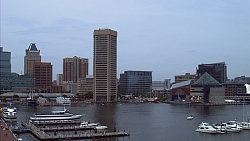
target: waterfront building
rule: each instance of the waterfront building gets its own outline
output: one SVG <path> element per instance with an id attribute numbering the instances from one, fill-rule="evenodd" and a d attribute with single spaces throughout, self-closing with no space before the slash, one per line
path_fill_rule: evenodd
<path id="1" fill-rule="evenodd" d="M 4 88 L 14 92 L 22 92 L 26 93 L 31 91 L 31 90 L 35 89 L 36 85 L 35 84 L 35 80 L 37 79 L 30 77 L 30 75 L 29 74 L 21 75 L 12 73 L 12 76 L 9 77 L 5 77 L 1 79 L 2 83 L 2 85 Z"/>
<path id="2" fill-rule="evenodd" d="M 94 101 L 97 102 L 97 101 L 108 102 L 117 101 L 116 78 L 117 80 L 117 31 L 116 31 L 109 29 L 101 29 L 97 30 L 94 30 L 94 48 L 93 67 L 93 71 L 94 97 Z"/>
<path id="3" fill-rule="evenodd" d="M 177 100 L 179 101 L 184 100 L 188 100 L 190 96 L 190 90 L 191 84 L 191 80 L 185 80 L 187 81 L 183 81 L 178 83 L 173 84 L 170 89 L 170 96 L 171 101 Z"/>
<path id="4" fill-rule="evenodd" d="M 52 82 L 52 64 L 49 62 L 32 62 L 31 65 L 30 75 L 36 79 L 36 88 L 38 92 L 46 93 L 50 93 L 51 92 Z"/>
<path id="5" fill-rule="evenodd" d="M 130 95 L 134 97 L 143 96 L 150 96 L 150 95 L 152 91 L 152 71 L 134 71 L 130 70 L 128 71 L 124 71 L 124 73 L 121 73 L 120 76 L 120 94 L 123 95 Z"/>
<path id="6" fill-rule="evenodd" d="M 3 51 L 3 47 L 0 47 L 0 90 L 3 91 L 9 89 L 4 87 L 6 86 L 3 85 L 4 81 L 5 78 L 6 80 L 6 77 L 10 77 L 11 73 L 11 52 Z"/>
<path id="7" fill-rule="evenodd" d="M 30 74 L 31 68 L 32 67 L 31 64 L 33 62 L 41 62 L 41 59 L 40 50 L 38 50 L 35 43 L 31 43 L 29 47 L 27 47 L 29 48 L 25 50 L 26 55 L 24 57 L 24 74 Z"/>
<path id="8" fill-rule="evenodd" d="M 247 83 L 241 82 L 228 82 L 221 84 L 224 86 L 225 90 L 225 96 L 228 97 L 236 96 L 238 95 L 245 94 L 247 93 L 247 89 L 245 84 Z"/>
<path id="9" fill-rule="evenodd" d="M 195 75 L 197 74 L 193 74 L 187 73 L 184 75 L 177 75 L 173 76 L 175 77 L 175 82 L 173 83 L 177 83 L 189 80 L 192 80 L 193 83 L 195 81 L 197 76 Z"/>
<path id="10" fill-rule="evenodd" d="M 221 84 L 214 78 L 209 74 L 206 71 L 201 77 L 196 80 L 191 86 L 190 98 L 191 102 L 195 102 L 199 103 L 215 105 L 218 104 L 224 104 L 225 94 L 225 89 L 222 84 Z"/>
<path id="11" fill-rule="evenodd" d="M 164 79 L 164 81 L 152 81 L 152 92 L 151 96 L 157 97 L 161 96 L 165 96 L 168 92 L 170 89 L 170 79 Z"/>
<path id="12" fill-rule="evenodd" d="M 227 67 L 225 62 L 218 62 L 220 63 L 204 64 L 200 64 L 198 67 L 196 74 L 197 74 L 197 78 L 201 77 L 206 71 L 209 75 L 210 75 L 220 83 L 225 83 L 227 80 Z"/>
<path id="13" fill-rule="evenodd" d="M 82 58 L 75 56 L 72 58 L 64 58 L 63 61 L 63 81 L 69 81 L 75 83 L 77 83 L 78 79 L 81 78 L 85 78 L 88 73 L 88 59 L 86 58 Z"/>
<path id="14" fill-rule="evenodd" d="M 80 97 L 88 98 L 92 98 L 93 96 L 93 75 L 87 75 L 86 78 L 83 78 L 79 79 L 78 86 L 78 93 Z"/>

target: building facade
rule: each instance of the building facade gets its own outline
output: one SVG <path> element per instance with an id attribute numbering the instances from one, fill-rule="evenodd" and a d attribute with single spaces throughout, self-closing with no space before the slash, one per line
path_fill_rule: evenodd
<path id="1" fill-rule="evenodd" d="M 250 83 L 250 77 L 242 76 L 234 78 L 233 82 L 237 82 L 241 83 L 245 82 L 243 83 Z"/>
<path id="2" fill-rule="evenodd" d="M 247 89 L 245 84 L 247 83 L 239 82 L 229 82 L 221 84 L 224 86 L 225 90 L 225 96 L 227 97 L 236 96 L 240 94 L 241 96 L 241 94 L 245 94 L 247 93 Z"/>
<path id="3" fill-rule="evenodd" d="M 56 79 L 56 85 L 62 85 L 63 83 L 63 74 L 57 74 L 57 79 L 56 77 L 57 81 Z"/>
<path id="4" fill-rule="evenodd" d="M 190 92 L 191 80 L 187 80 L 185 81 L 181 81 L 183 82 L 176 83 L 171 86 L 170 95 L 171 93 L 170 97 L 171 95 L 171 101 L 178 100 L 178 101 L 183 100 L 188 100 L 190 96 Z"/>
<path id="5" fill-rule="evenodd" d="M 94 87 L 94 100 L 95 102 L 99 101 L 108 102 L 117 101 L 116 83 L 117 75 L 117 31 L 112 30 L 108 29 L 101 29 L 97 30 L 94 30 L 94 48 L 93 67 L 93 71 L 94 81 L 93 79 Z"/>
<path id="6" fill-rule="evenodd" d="M 196 73 L 197 75 L 197 79 L 201 76 L 206 72 L 209 74 L 220 83 L 225 83 L 227 80 L 227 67 L 225 63 L 226 62 L 219 62 L 221 63 L 205 64 L 201 64 L 199 65 Z"/>
<path id="7" fill-rule="evenodd" d="M 3 51 L 3 47 L 0 47 L 0 89 L 2 90 L 7 89 L 9 88 L 5 88 L 4 84 L 3 86 L 4 80 L 6 77 L 10 77 L 11 73 L 11 52 L 9 52 Z"/>
<path id="8" fill-rule="evenodd" d="M 93 98 L 93 76 L 91 75 L 87 75 L 86 78 L 83 78 L 79 80 L 78 85 L 78 93 L 80 97 L 85 98 Z"/>
<path id="9" fill-rule="evenodd" d="M 187 74 L 183 75 L 176 75 L 175 78 L 175 82 L 173 83 L 177 83 L 189 80 L 192 80 L 193 83 L 196 79 L 196 74 L 185 73 Z"/>
<path id="10" fill-rule="evenodd" d="M 46 93 L 50 93 L 52 88 L 52 64 L 49 62 L 32 62 L 31 65 L 30 76 L 36 79 L 36 88 L 37 92 Z"/>
<path id="11" fill-rule="evenodd" d="M 124 73 L 120 74 L 120 94 L 123 95 L 132 95 L 133 97 L 144 96 L 148 96 L 151 94 L 152 90 L 152 71 L 125 71 Z"/>
<path id="12" fill-rule="evenodd" d="M 195 103 L 199 103 L 213 105 L 224 104 L 225 94 L 225 89 L 222 84 L 221 84 L 214 78 L 209 74 L 206 71 L 200 78 L 196 80 L 196 82 L 191 85 L 190 96 L 190 98 L 191 102 Z"/>
<path id="13" fill-rule="evenodd" d="M 72 83 L 77 83 L 78 79 L 81 78 L 85 78 L 88 73 L 88 59 L 86 58 L 82 58 L 75 56 L 72 58 L 64 58 L 63 61 L 63 81 L 74 82 Z"/>
<path id="14" fill-rule="evenodd" d="M 38 50 L 35 44 L 36 43 L 31 43 L 29 47 L 27 47 L 29 48 L 25 50 L 26 55 L 24 57 L 24 74 L 30 74 L 31 68 L 31 63 L 34 62 L 41 62 L 41 59 L 40 50 Z"/>
<path id="15" fill-rule="evenodd" d="M 9 77 L 5 77 L 1 78 L 1 80 L 3 88 L 16 92 L 28 92 L 32 89 L 35 89 L 36 85 L 35 84 L 35 80 L 37 79 L 30 77 L 30 76 L 26 74 L 27 75 L 22 75 L 16 74 L 18 75 L 13 75 Z"/>

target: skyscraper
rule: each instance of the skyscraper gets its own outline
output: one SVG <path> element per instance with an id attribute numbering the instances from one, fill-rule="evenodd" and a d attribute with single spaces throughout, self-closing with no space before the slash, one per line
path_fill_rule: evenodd
<path id="1" fill-rule="evenodd" d="M 11 73 L 11 52 L 9 52 L 3 51 L 3 47 L 0 47 L 0 89 L 4 89 L 2 83 L 3 79 L 6 77 L 10 77 Z"/>
<path id="2" fill-rule="evenodd" d="M 108 29 L 101 29 L 97 30 L 94 30 L 94 55 L 93 66 L 94 82 L 93 80 L 94 86 L 94 100 L 95 102 L 99 101 L 103 101 L 108 102 L 117 101 L 116 83 L 117 77 L 117 31 L 112 30 Z"/>
<path id="3" fill-rule="evenodd" d="M 11 52 L 9 52 L 3 51 L 3 47 L 0 47 L 0 77 L 3 77 L 10 76 L 11 72 Z"/>
<path id="4" fill-rule="evenodd" d="M 24 58 L 24 74 L 30 74 L 31 67 L 31 63 L 34 62 L 41 62 L 40 50 L 38 50 L 35 44 L 36 43 L 31 43 L 29 47 L 27 47 L 29 48 L 25 50 L 26 54 Z"/>
<path id="5" fill-rule="evenodd" d="M 64 58 L 63 61 L 63 81 L 64 81 L 70 82 L 77 83 L 79 78 L 86 78 L 86 75 L 88 75 L 88 59 L 86 58 L 82 58 L 75 56 L 72 58 Z"/>

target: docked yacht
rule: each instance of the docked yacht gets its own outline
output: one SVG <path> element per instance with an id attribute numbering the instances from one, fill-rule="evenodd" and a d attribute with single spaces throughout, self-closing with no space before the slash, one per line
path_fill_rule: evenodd
<path id="1" fill-rule="evenodd" d="M 17 111 L 16 108 L 11 105 L 11 101 L 10 104 L 10 105 L 6 107 L 3 107 L 2 110 L 2 115 L 4 120 L 8 122 L 16 121 L 17 120 L 17 116 L 16 115 Z"/>
<path id="2" fill-rule="evenodd" d="M 83 116 L 81 115 L 75 115 L 71 113 L 67 110 L 66 111 L 65 107 L 63 111 L 53 111 L 50 113 L 40 113 L 36 114 L 32 117 L 30 117 L 30 120 L 33 121 L 38 121 L 53 120 L 72 120 L 79 119 Z"/>
<path id="3" fill-rule="evenodd" d="M 220 125 L 218 124 L 214 124 L 216 127 L 224 129 L 228 132 L 238 132 L 242 131 L 242 127 L 235 121 L 230 121 L 226 123 L 224 122 L 223 121 Z"/>
<path id="4" fill-rule="evenodd" d="M 63 97 L 61 96 L 56 98 L 56 102 L 63 105 L 71 105 L 71 99 L 69 98 Z"/>
<path id="5" fill-rule="evenodd" d="M 81 127 L 94 127 L 99 125 L 99 123 L 92 123 L 85 121 L 81 123 L 80 126 Z"/>
<path id="6" fill-rule="evenodd" d="M 207 133 L 213 134 L 222 133 L 226 133 L 224 131 L 219 129 L 208 123 L 204 122 L 200 123 L 202 124 L 199 124 L 198 128 L 194 131 L 198 132 Z"/>
<path id="7" fill-rule="evenodd" d="M 238 123 L 240 127 L 244 130 L 250 130 L 250 123 L 248 122 L 241 122 L 239 123 Z"/>

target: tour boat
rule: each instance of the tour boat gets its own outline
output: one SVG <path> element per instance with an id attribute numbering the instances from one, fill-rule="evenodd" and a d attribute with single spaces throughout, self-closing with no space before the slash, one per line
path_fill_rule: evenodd
<path id="1" fill-rule="evenodd" d="M 11 101 L 10 104 L 10 105 L 6 107 L 3 107 L 2 110 L 2 115 L 4 120 L 8 122 L 16 121 L 17 120 L 17 116 L 16 115 L 17 111 L 16 108 L 11 105 Z"/>
<path id="2" fill-rule="evenodd" d="M 51 120 L 70 120 L 79 119 L 83 116 L 81 115 L 75 115 L 71 113 L 67 110 L 66 111 L 65 107 L 63 111 L 53 111 L 50 113 L 40 113 L 36 114 L 32 117 L 30 117 L 30 120 L 35 121 Z"/>

